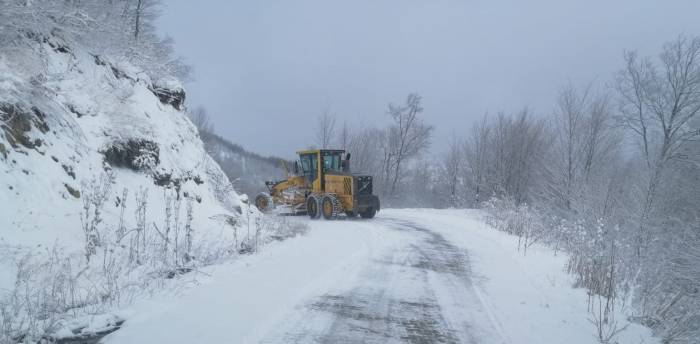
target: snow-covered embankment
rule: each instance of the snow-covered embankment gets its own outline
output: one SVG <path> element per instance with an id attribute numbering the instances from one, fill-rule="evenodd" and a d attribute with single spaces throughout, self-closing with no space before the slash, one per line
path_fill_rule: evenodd
<path id="1" fill-rule="evenodd" d="M 134 296 L 151 290 L 155 281 L 162 281 L 255 245 L 264 238 L 242 237 L 240 230 L 258 217 L 258 213 L 245 205 L 219 167 L 205 151 L 196 129 L 186 117 L 184 88 L 172 77 L 156 80 L 124 60 L 96 55 L 77 43 L 69 45 L 57 36 L 27 33 L 14 50 L 0 56 L 0 246 L 0 338 L 32 338 L 60 333 L 80 332 L 89 320 L 75 320 L 106 312 L 129 302 Z M 105 321 L 105 326 L 116 325 L 114 319 Z M 22 56 L 30 57 L 32 63 L 24 63 Z"/>

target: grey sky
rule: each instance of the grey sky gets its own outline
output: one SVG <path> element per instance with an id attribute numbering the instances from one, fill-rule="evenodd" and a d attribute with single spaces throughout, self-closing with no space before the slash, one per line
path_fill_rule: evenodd
<path id="1" fill-rule="evenodd" d="M 189 107 L 203 105 L 207 108 L 219 134 L 257 153 L 291 156 L 296 149 L 308 146 L 314 140 L 312 131 L 316 117 L 326 108 L 337 114 L 339 124 L 345 121 L 352 126 L 387 123 L 386 107 L 388 102 L 402 102 L 410 91 L 423 95 L 426 120 L 436 127 L 433 151 L 444 151 L 451 132 L 466 133 L 472 123 L 486 112 L 515 111 L 526 106 L 540 113 L 550 112 L 558 88 L 568 82 L 605 84 L 622 64 L 622 54 L 625 49 L 636 50 L 645 55 L 656 55 L 662 44 L 680 34 L 700 35 L 700 0 L 621 0 L 617 1 L 513 0 L 504 1 L 468 0 L 308 0 L 294 1 L 166 0 L 160 24 L 162 31 L 176 39 L 176 50 L 194 67 L 196 80 L 187 85 Z"/>

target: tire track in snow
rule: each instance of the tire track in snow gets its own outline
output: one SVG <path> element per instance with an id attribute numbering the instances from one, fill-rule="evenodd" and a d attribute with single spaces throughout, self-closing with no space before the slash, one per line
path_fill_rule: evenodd
<path id="1" fill-rule="evenodd" d="M 465 277 L 465 285 L 454 287 L 455 290 L 462 287 L 466 287 L 465 292 L 472 292 L 473 300 L 477 302 L 481 306 L 482 310 L 486 317 L 492 330 L 488 336 L 496 343 L 509 343 L 513 342 L 508 337 L 504 330 L 502 325 L 496 314 L 495 309 L 479 286 L 472 279 L 473 275 L 471 271 L 467 253 L 462 251 L 454 245 L 448 242 L 443 236 L 420 225 L 409 221 L 396 219 L 394 218 L 392 222 L 401 224 L 405 227 L 409 227 L 416 230 L 428 232 L 443 244 L 449 251 L 456 252 L 461 252 L 464 256 L 463 260 L 466 266 L 460 270 L 467 272 L 463 277 Z M 499 338 L 494 338 L 496 336 Z"/>
<path id="2" fill-rule="evenodd" d="M 377 230 L 392 232 L 402 239 L 391 249 L 374 253 L 352 286 L 337 290 L 330 290 L 298 308 L 298 312 L 289 323 L 263 342 L 278 343 L 504 343 L 487 307 L 475 293 L 467 254 L 437 233 L 410 222 L 393 219 L 376 219 Z"/>

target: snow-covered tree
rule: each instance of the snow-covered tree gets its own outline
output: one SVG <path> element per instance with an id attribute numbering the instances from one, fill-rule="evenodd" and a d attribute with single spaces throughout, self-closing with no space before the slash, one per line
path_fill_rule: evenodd
<path id="1" fill-rule="evenodd" d="M 388 146 L 387 157 L 385 167 L 385 171 L 387 194 L 392 196 L 395 195 L 400 178 L 408 160 L 417 156 L 425 151 L 429 146 L 433 128 L 432 126 L 424 123 L 423 119 L 419 116 L 424 110 L 421 104 L 421 96 L 415 93 L 412 93 L 407 96 L 406 103 L 402 105 L 389 104 L 388 113 L 391 117 L 393 121 L 392 125 L 388 128 L 387 140 Z"/>
<path id="2" fill-rule="evenodd" d="M 146 72 L 154 82 L 170 77 L 185 78 L 189 75 L 189 69 L 173 52 L 172 39 L 159 37 L 154 24 L 158 14 L 159 0 L 117 0 L 107 1 L 95 0 L 73 1 L 33 0 L 0 0 L 0 44 L 3 48 L 0 54 L 9 56 L 6 60 L 16 64 L 30 76 L 43 72 L 43 60 L 34 44 L 41 42 L 49 42 L 54 48 L 68 51 L 73 47 L 84 48 L 97 56 L 108 56 L 116 62 L 126 61 Z"/>
<path id="3" fill-rule="evenodd" d="M 315 139 L 316 139 L 315 143 L 317 148 L 324 149 L 329 149 L 332 142 L 335 142 L 336 126 L 336 120 L 335 115 L 330 112 L 330 109 L 325 109 L 322 113 L 317 119 L 316 126 Z"/>

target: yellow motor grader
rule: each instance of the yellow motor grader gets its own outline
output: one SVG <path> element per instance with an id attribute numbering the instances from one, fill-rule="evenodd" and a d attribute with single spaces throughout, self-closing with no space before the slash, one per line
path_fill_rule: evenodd
<path id="1" fill-rule="evenodd" d="M 380 209 L 380 202 L 378 197 L 372 193 L 372 176 L 350 173 L 350 154 L 342 150 L 322 149 L 298 151 L 299 160 L 294 162 L 294 169 L 291 174 L 287 168 L 287 179 L 280 181 L 269 181 L 265 183 L 270 193 L 259 193 L 255 199 L 255 204 L 258 209 L 264 212 L 269 212 L 277 208 L 281 213 L 294 214 L 307 214 L 311 219 L 316 219 L 322 216 L 326 219 L 334 219 L 343 214 L 349 217 L 373 218 Z"/>

